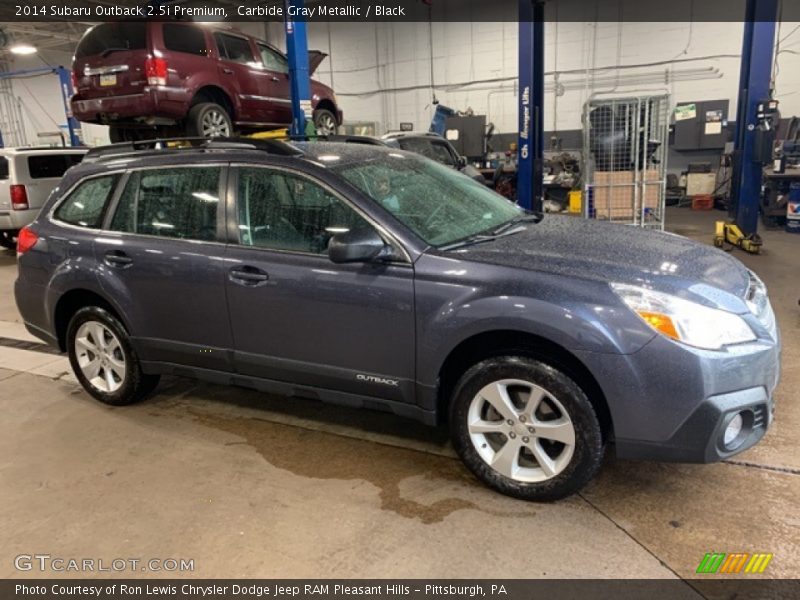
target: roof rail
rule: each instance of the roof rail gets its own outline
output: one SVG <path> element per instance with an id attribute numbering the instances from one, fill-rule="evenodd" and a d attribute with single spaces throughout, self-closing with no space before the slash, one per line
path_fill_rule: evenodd
<path id="1" fill-rule="evenodd" d="M 147 154 L 165 151 L 209 151 L 229 149 L 256 150 L 283 156 L 300 156 L 304 153 L 299 149 L 283 141 L 271 139 L 223 138 L 184 137 L 186 138 L 164 138 L 118 143 L 92 148 L 85 156 L 84 161 L 95 161 L 138 154 Z"/>

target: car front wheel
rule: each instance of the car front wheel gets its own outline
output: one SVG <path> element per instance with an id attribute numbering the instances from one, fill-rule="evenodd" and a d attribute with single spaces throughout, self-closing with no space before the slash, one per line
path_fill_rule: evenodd
<path id="1" fill-rule="evenodd" d="M 70 364 L 77 378 L 87 392 L 102 403 L 119 406 L 130 404 L 142 399 L 156 387 L 159 379 L 158 375 L 147 375 L 142 372 L 139 360 L 130 342 L 129 336 L 118 319 L 105 309 L 93 306 L 83 308 L 77 311 L 70 321 L 67 332 L 67 341 Z"/>
<path id="2" fill-rule="evenodd" d="M 190 110 L 187 117 L 187 134 L 192 137 L 212 138 L 219 137 L 231 137 L 233 134 L 233 124 L 230 116 L 224 107 L 212 102 L 204 102 L 194 105 Z"/>
<path id="3" fill-rule="evenodd" d="M 332 135 L 336 133 L 337 129 L 337 124 L 335 116 L 331 111 L 324 109 L 319 109 L 314 111 L 313 118 L 315 128 L 318 135 Z"/>
<path id="4" fill-rule="evenodd" d="M 488 486 L 507 495 L 526 500 L 543 501 L 557 500 L 580 490 L 598 471 L 603 455 L 603 444 L 600 425 L 592 405 L 579 385 L 564 373 L 544 363 L 525 357 L 507 356 L 485 360 L 468 370 L 457 383 L 450 407 L 450 428 L 454 447 L 468 468 Z"/>

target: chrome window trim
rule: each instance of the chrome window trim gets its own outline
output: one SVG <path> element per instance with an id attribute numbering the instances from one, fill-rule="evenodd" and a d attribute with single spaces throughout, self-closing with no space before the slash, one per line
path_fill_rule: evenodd
<path id="1" fill-rule="evenodd" d="M 55 213 L 62 204 L 67 201 L 78 187 L 87 182 L 99 178 L 120 175 L 120 177 L 116 184 L 117 187 L 104 208 L 104 211 L 108 211 L 117 194 L 120 183 L 124 177 L 126 169 L 118 169 L 116 170 L 108 171 L 81 178 L 77 181 L 64 192 L 59 200 L 55 202 L 48 212 L 46 216 L 47 221 L 60 227 L 64 227 L 81 231 L 103 231 L 102 227 L 106 219 L 106 214 L 104 214 L 101 223 L 101 227 L 84 227 L 65 222 L 55 217 Z"/>
<path id="2" fill-rule="evenodd" d="M 304 178 L 321 187 L 357 214 L 377 230 L 380 235 L 393 247 L 399 249 L 405 258 L 404 262 L 392 261 L 386 264 L 403 264 L 414 265 L 410 254 L 397 237 L 382 224 L 370 216 L 329 185 L 305 171 L 281 165 L 263 165 L 252 163 L 231 162 L 229 168 L 234 169 L 249 168 L 264 169 L 283 172 Z M 238 242 L 229 245 L 244 248 L 295 255 L 327 258 L 325 254 L 276 249 L 242 244 Z M 239 193 L 238 195 L 238 185 L 234 191 L 234 210 L 237 216 L 236 221 L 238 226 Z M 237 171 L 235 180 L 238 184 L 239 171 Z"/>

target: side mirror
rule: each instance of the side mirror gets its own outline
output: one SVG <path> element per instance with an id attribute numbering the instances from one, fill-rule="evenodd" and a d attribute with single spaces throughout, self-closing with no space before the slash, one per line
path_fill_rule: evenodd
<path id="1" fill-rule="evenodd" d="M 459 170 L 460 169 L 462 169 L 466 167 L 468 163 L 468 160 L 466 156 L 458 156 L 457 162 Z"/>
<path id="2" fill-rule="evenodd" d="M 332 237 L 328 246 L 328 254 L 331 261 L 338 264 L 345 263 L 369 262 L 390 255 L 390 248 L 379 234 L 373 228 L 365 228 L 337 234 Z"/>

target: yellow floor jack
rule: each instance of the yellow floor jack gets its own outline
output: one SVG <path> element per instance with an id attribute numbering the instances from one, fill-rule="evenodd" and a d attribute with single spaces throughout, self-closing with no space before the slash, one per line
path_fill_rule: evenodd
<path id="1" fill-rule="evenodd" d="M 717 221 L 714 242 L 715 246 L 726 251 L 731 251 L 734 247 L 738 247 L 744 251 L 753 254 L 759 254 L 763 243 L 761 237 L 756 233 L 745 235 L 739 227 L 734 222 Z"/>

